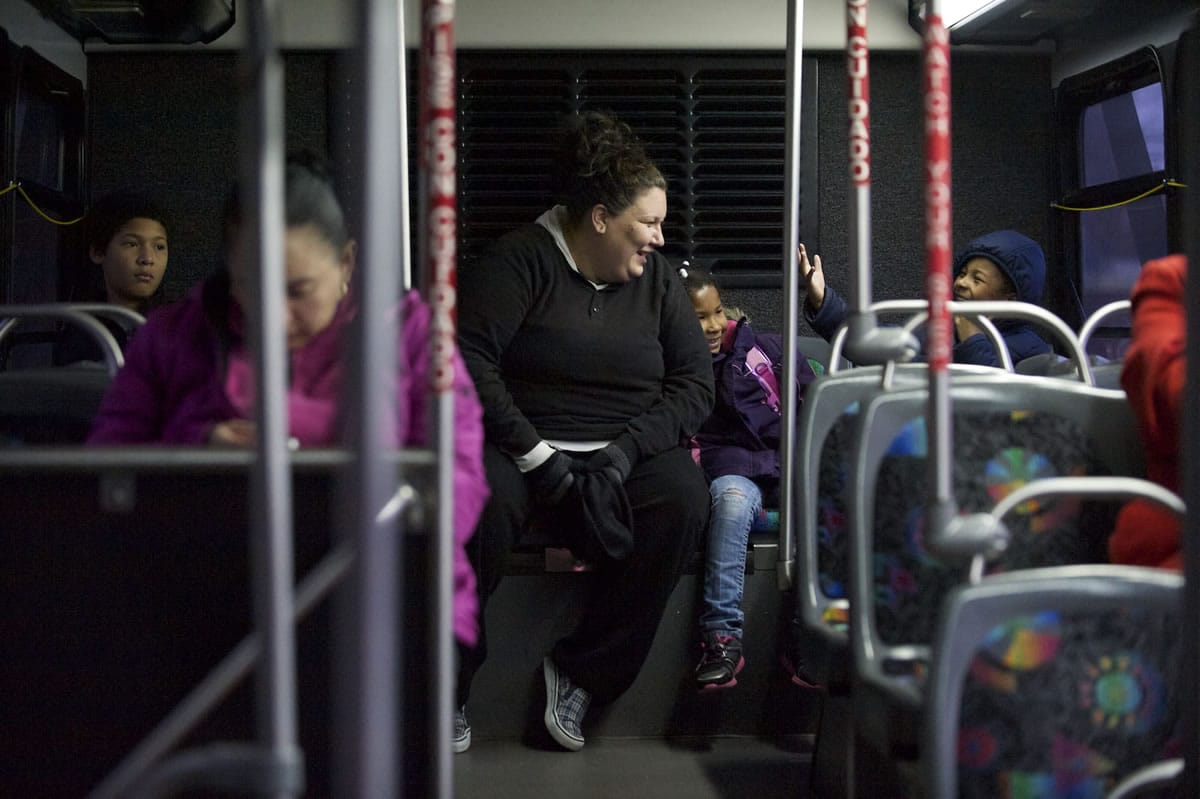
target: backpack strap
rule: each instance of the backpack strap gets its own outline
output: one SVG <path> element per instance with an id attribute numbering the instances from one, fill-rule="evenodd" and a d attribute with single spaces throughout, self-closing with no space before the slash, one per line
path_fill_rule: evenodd
<path id="1" fill-rule="evenodd" d="M 767 404 L 773 409 L 776 414 L 781 414 L 781 403 L 777 382 L 772 363 L 760 346 L 756 345 L 746 352 L 746 365 L 751 369 L 766 395 Z"/>

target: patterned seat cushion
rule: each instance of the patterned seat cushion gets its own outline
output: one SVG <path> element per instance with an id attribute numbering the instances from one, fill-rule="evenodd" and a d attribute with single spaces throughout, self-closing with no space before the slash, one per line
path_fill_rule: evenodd
<path id="1" fill-rule="evenodd" d="M 928 496 L 926 448 L 923 418 L 912 422 L 895 440 L 878 473 L 875 493 L 873 549 L 877 624 L 880 637 L 887 643 L 931 643 L 945 593 L 965 579 L 965 565 L 946 565 L 931 554 L 925 545 Z M 960 513 L 987 511 L 1010 492 L 1030 481 L 1049 477 L 1107 474 L 1085 430 L 1074 420 L 1053 414 L 1018 411 L 954 412 L 955 441 L 953 489 Z M 1012 537 L 1007 551 L 989 568 L 991 572 L 1033 567 L 1100 561 L 1104 537 L 1110 529 L 1117 505 L 1066 497 L 1028 503 L 1009 514 L 1005 520 Z"/>
<path id="2" fill-rule="evenodd" d="M 1101 798 L 1121 780 L 1142 766 L 1181 754 L 1178 715 L 1169 693 L 1177 683 L 1180 649 L 1175 620 L 1143 611 L 1095 614 L 1046 611 L 996 626 L 980 643 L 963 686 L 958 749 L 959 796 L 975 799 L 1005 797 Z"/>

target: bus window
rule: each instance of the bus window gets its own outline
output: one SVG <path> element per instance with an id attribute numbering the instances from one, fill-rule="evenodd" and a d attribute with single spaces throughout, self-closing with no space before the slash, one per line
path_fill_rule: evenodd
<path id="1" fill-rule="evenodd" d="M 1146 174 L 1165 169 L 1163 99 L 1162 82 L 1156 82 L 1093 104 L 1084 110 L 1080 121 L 1081 186 L 1091 186 Z"/>
<path id="2" fill-rule="evenodd" d="M 1080 220 L 1081 304 L 1088 315 L 1109 302 L 1127 298 L 1143 262 L 1167 254 L 1167 211 L 1165 194 L 1157 193 L 1133 202 L 1083 213 Z M 1164 113 L 1162 82 L 1155 82 L 1093 104 L 1082 112 L 1079 129 L 1080 174 L 1082 187 L 1094 186 L 1147 176 L 1165 170 Z M 1108 358 L 1119 357 L 1126 342 L 1123 336 L 1117 339 L 1101 335 L 1092 350 Z M 1128 327 L 1128 314 L 1110 316 L 1106 327 Z"/>
<path id="3" fill-rule="evenodd" d="M 1060 212 L 1064 266 L 1074 262 L 1076 276 L 1074 297 L 1081 320 L 1112 301 L 1127 299 L 1143 262 L 1169 253 L 1169 226 L 1172 198 L 1165 189 L 1172 167 L 1165 131 L 1169 121 L 1160 56 L 1152 47 L 1144 49 L 1062 82 L 1059 88 L 1060 201 L 1054 204 Z M 1127 312 L 1109 315 L 1090 345 L 1092 353 L 1111 359 L 1120 357 L 1126 344 L 1129 321 Z"/>
<path id="4" fill-rule="evenodd" d="M 1125 205 L 1088 212 L 1080 218 L 1081 299 L 1085 312 L 1089 314 L 1108 302 L 1128 298 L 1130 289 L 1144 262 L 1167 254 L 1167 222 L 1166 199 L 1161 192 Z M 1108 322 L 1115 325 L 1119 320 L 1114 317 Z"/>

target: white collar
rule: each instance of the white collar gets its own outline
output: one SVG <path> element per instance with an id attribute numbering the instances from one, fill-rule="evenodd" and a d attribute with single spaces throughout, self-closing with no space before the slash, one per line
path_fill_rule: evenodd
<path id="1" fill-rule="evenodd" d="M 582 275 L 570 251 L 563 234 L 563 224 L 567 215 L 567 208 L 563 205 L 557 205 L 542 213 L 535 222 L 549 232 L 572 270 Z M 598 290 L 604 289 L 608 284 L 587 280 L 591 285 Z"/>

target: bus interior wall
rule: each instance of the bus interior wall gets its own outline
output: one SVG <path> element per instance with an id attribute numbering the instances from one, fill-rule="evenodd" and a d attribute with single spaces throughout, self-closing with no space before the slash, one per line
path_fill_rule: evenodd
<path id="1" fill-rule="evenodd" d="M 111 52 L 88 55 L 91 196 L 134 183 L 163 196 L 177 221 L 165 290 L 176 297 L 220 265 L 220 208 L 236 169 L 236 57 L 229 54 Z M 960 244 L 990 229 L 1015 228 L 1043 240 L 1048 228 L 1050 121 L 1049 56 L 1038 53 L 955 54 L 954 133 L 955 240 Z M 924 188 L 919 53 L 887 52 L 871 56 L 872 199 L 876 300 L 912 296 L 922 293 Z M 818 139 L 801 147 L 819 147 L 818 197 L 802 197 L 801 207 L 819 207 L 818 244 L 832 284 L 848 288 L 845 93 L 845 62 L 843 53 L 818 53 Z M 348 152 L 338 104 L 350 90 L 335 53 L 293 52 L 286 56 L 286 106 L 288 147 L 332 148 L 336 164 Z M 779 288 L 738 288 L 732 295 L 762 329 L 779 329 L 783 319 Z M 527 217 L 532 220 L 552 199 L 532 200 Z M 459 52 L 459 72 L 471 68 L 472 51 Z M 523 52 L 523 62 L 537 64 L 539 51 Z M 969 90 L 984 80 L 990 86 L 987 93 Z M 468 161 L 470 143 L 460 146 L 460 158 Z M 469 228 L 473 220 L 465 216 L 460 227 Z M 463 93 L 477 91 L 470 85 L 461 85 Z"/>

